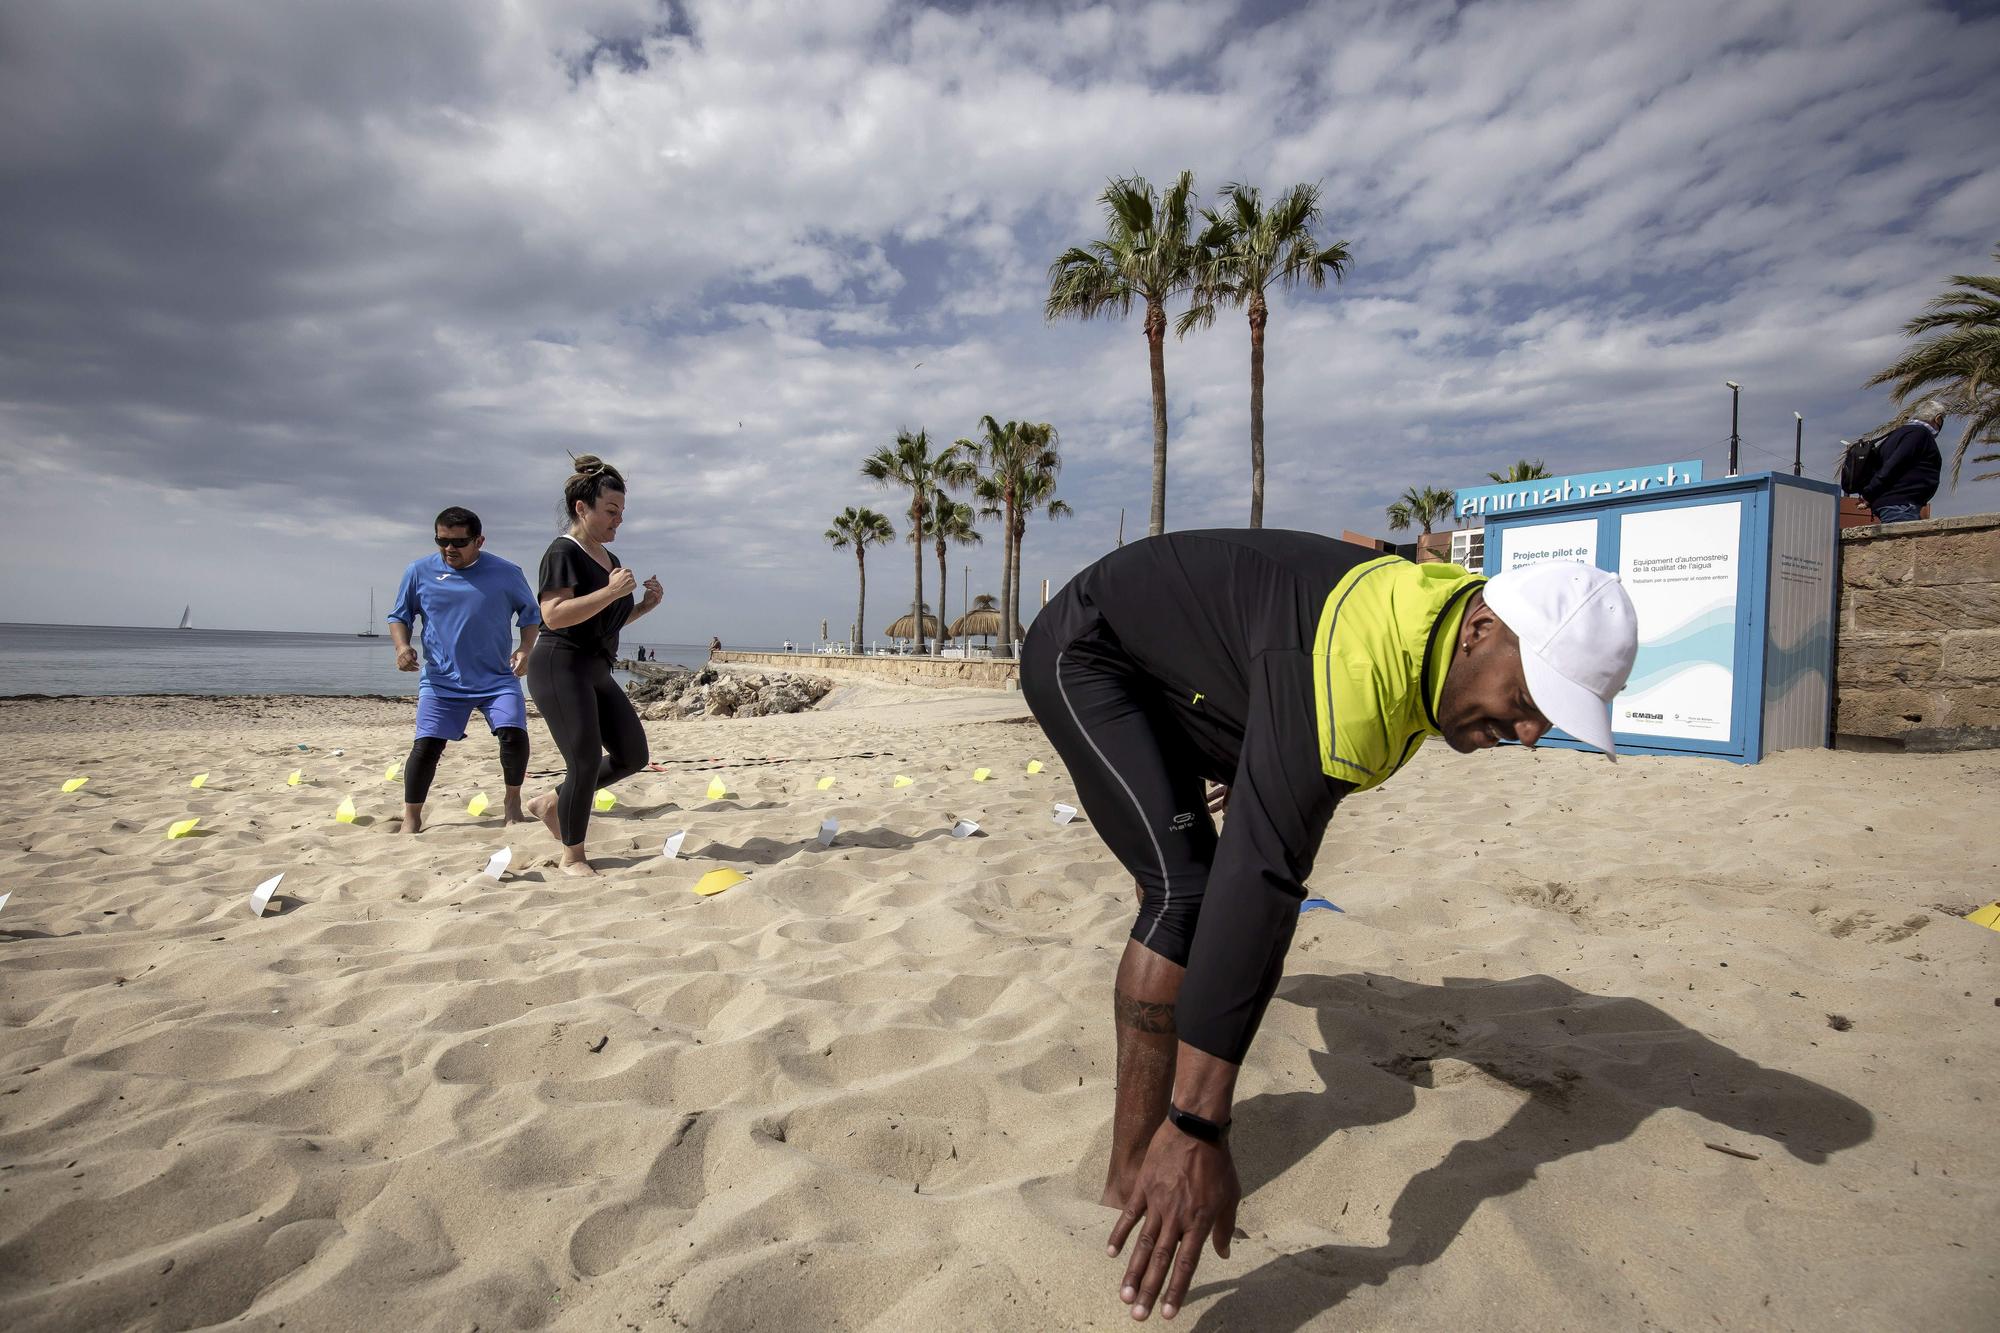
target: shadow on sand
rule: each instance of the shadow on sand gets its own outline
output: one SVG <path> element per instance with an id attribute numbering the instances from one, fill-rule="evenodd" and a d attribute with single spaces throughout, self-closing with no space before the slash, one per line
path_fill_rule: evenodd
<path id="1" fill-rule="evenodd" d="M 1365 1284 L 1383 1284 L 1396 1269 L 1426 1265 L 1443 1254 L 1481 1203 L 1523 1189 L 1545 1165 L 1626 1139 L 1657 1109 L 1684 1108 L 1741 1134 L 1757 1135 L 1811 1165 L 1869 1138 L 1874 1117 L 1859 1103 L 1808 1080 L 1749 1061 L 1638 999 L 1591 995 L 1545 975 L 1504 980 L 1448 978 L 1436 987 L 1379 975 L 1297 976 L 1281 986 L 1277 999 L 1314 1010 L 1327 1048 L 1310 1058 L 1327 1091 L 1266 1094 L 1238 1106 L 1234 1153 L 1245 1197 L 1282 1175 L 1324 1140 L 1345 1129 L 1391 1121 L 1416 1108 L 1416 1089 L 1446 1086 L 1470 1073 L 1443 1061 L 1460 1061 L 1529 1095 L 1504 1125 L 1486 1138 L 1460 1140 L 1439 1163 L 1412 1176 L 1391 1208 L 1388 1241 L 1381 1248 L 1331 1245 L 1284 1256 L 1237 1278 L 1197 1284 L 1189 1298 L 1221 1295 L 1200 1322 L 1218 1327 L 1290 1330 L 1306 1325 Z M 1356 1077 L 1357 1056 L 1384 1076 Z"/>

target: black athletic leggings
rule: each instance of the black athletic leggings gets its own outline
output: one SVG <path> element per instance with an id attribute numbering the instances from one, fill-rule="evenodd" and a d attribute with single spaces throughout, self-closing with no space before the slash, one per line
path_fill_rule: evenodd
<path id="1" fill-rule="evenodd" d="M 418 737 L 404 766 L 404 798 L 406 804 L 421 805 L 425 802 L 447 742 L 442 737 Z M 494 732 L 498 740 L 505 786 L 514 788 L 522 785 L 530 752 L 528 736 L 525 730 L 515 727 L 501 727 Z"/>
<path id="2" fill-rule="evenodd" d="M 612 677 L 610 664 L 593 653 L 576 651 L 544 634 L 530 654 L 527 678 L 528 689 L 564 758 L 567 772 L 556 796 L 562 843 L 573 848 L 584 842 L 595 792 L 641 770 L 648 761 L 648 742 L 636 710 Z"/>
<path id="3" fill-rule="evenodd" d="M 1141 888 L 1142 903 L 1130 937 L 1179 966 L 1187 964 L 1217 844 L 1217 830 L 1208 811 L 1200 755 L 1173 720 L 1149 704 L 1147 684 L 1089 605 L 1070 590 L 1039 614 L 1023 648 L 1021 676 L 1023 696 L 1067 767 L 1092 827 Z"/>

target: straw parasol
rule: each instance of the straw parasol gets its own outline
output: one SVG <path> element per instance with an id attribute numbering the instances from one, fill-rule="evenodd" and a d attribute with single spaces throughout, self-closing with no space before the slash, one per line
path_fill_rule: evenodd
<path id="1" fill-rule="evenodd" d="M 991 638 L 999 634 L 1003 622 L 992 595 L 980 594 L 975 599 L 973 608 L 950 627 L 950 637 L 962 640 L 969 637 Z M 1026 634 L 1016 621 L 1015 637 L 1018 642 Z"/>
<path id="2" fill-rule="evenodd" d="M 915 639 L 917 636 L 912 615 L 906 613 L 884 631 L 886 637 L 893 639 Z M 926 639 L 938 638 L 939 633 L 938 618 L 926 609 L 923 618 L 923 634 Z"/>

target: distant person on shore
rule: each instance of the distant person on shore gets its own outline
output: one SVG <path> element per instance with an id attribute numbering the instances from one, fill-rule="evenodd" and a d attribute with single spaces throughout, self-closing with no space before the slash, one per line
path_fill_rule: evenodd
<path id="1" fill-rule="evenodd" d="M 564 758 L 567 772 L 557 791 L 535 798 L 528 806 L 563 847 L 561 870 L 571 876 L 595 875 L 584 851 L 594 794 L 647 766 L 648 742 L 635 708 L 612 676 L 621 629 L 661 604 L 665 591 L 656 576 L 645 579 L 643 597 L 634 605 L 635 578 L 608 547 L 623 519 L 626 496 L 624 480 L 616 469 L 591 454 L 577 457 L 562 498 L 567 530 L 550 545 L 541 562 L 538 594 L 545 631 L 528 661 L 528 686 Z"/>
<path id="2" fill-rule="evenodd" d="M 712 638 L 709 647 L 710 654 L 714 654 L 723 650 L 722 642 L 718 636 Z"/>
<path id="3" fill-rule="evenodd" d="M 1532 747 L 1554 726 L 1611 754 L 1611 701 L 1627 680 L 1637 648 L 1634 607 L 1614 577 L 1589 565 L 1551 562 L 1484 579 L 1448 563 L 1419 564 L 1313 534 L 1264 529 L 1174 533 L 1127 544 L 1083 571 L 1036 618 L 1024 642 L 1021 676 L 1024 698 L 1067 765 L 1091 825 L 1135 880 L 1141 904 L 1115 978 L 1116 1101 L 1104 1203 L 1122 1211 L 1108 1239 L 1113 1255 L 1137 1235 L 1119 1294 L 1135 1318 L 1179 1312 L 1206 1239 L 1226 1258 L 1241 1194 L 1227 1139 L 1238 1072 L 1281 976 L 1321 839 L 1340 800 L 1387 780 L 1433 734 L 1463 753 L 1513 740 Z M 1218 836 L 1204 784 L 1225 783 L 1226 824 Z"/>
<path id="4" fill-rule="evenodd" d="M 1875 473 L 1864 483 L 1862 494 L 1877 521 L 1884 524 L 1916 521 L 1939 489 L 1942 459 L 1937 437 L 1947 414 L 1943 401 L 1931 396 L 1919 403 L 1907 422 L 1881 440 Z"/>
<path id="5" fill-rule="evenodd" d="M 422 831 L 424 805 L 447 742 L 464 739 L 472 711 L 477 708 L 498 740 L 505 792 L 504 819 L 511 823 L 526 819 L 520 796 L 529 754 L 525 706 L 520 679 L 540 631 L 541 614 L 521 568 L 495 555 L 483 554 L 484 536 L 479 516 L 456 505 L 440 512 L 433 523 L 437 551 L 408 566 L 387 621 L 399 671 L 419 671 L 419 657 L 411 639 L 412 626 L 421 618 L 422 656 L 415 741 L 404 767 L 404 834 Z M 514 647 L 514 627 L 519 625 L 520 644 Z"/>

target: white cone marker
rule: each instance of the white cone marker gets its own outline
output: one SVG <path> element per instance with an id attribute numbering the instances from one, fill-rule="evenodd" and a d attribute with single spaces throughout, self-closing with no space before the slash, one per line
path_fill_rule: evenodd
<path id="1" fill-rule="evenodd" d="M 822 823 L 817 838 L 818 845 L 823 848 L 830 846 L 838 830 L 838 820 L 834 818 L 828 818 Z"/>
<path id="2" fill-rule="evenodd" d="M 1077 807 L 1062 803 L 1055 803 L 1053 809 L 1053 821 L 1059 825 L 1065 825 L 1072 821 L 1078 812 Z"/>
<path id="3" fill-rule="evenodd" d="M 960 839 L 967 838 L 978 831 L 980 826 L 974 821 L 960 819 L 950 831 L 952 837 Z"/>
<path id="4" fill-rule="evenodd" d="M 284 876 L 284 871 L 259 884 L 253 892 L 250 899 L 250 906 L 254 916 L 262 916 L 267 910 L 273 896 Z"/>
<path id="5" fill-rule="evenodd" d="M 0 893 L 0 910 L 4 910 L 6 904 L 11 897 L 11 890 L 6 893 Z"/>
<path id="6" fill-rule="evenodd" d="M 677 859 L 688 832 L 683 830 L 668 837 L 663 844 L 662 855 L 667 859 Z"/>
<path id="7" fill-rule="evenodd" d="M 504 847 L 490 858 L 482 873 L 497 881 L 503 880 L 511 864 L 512 856 L 511 847 Z"/>

